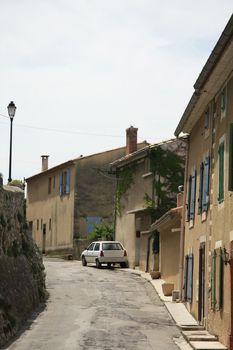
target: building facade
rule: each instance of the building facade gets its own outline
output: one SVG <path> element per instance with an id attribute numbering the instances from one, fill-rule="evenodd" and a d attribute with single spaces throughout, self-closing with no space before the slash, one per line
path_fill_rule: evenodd
<path id="1" fill-rule="evenodd" d="M 151 224 L 159 217 L 172 207 L 176 207 L 176 195 L 178 190 L 178 186 L 183 183 L 183 168 L 186 143 L 183 139 L 173 139 L 149 146 L 134 152 L 112 163 L 110 168 L 115 172 L 117 179 L 116 203 L 115 208 L 115 231 L 116 239 L 122 242 L 128 252 L 129 265 L 133 268 L 139 266 L 141 270 L 147 271 L 156 269 L 156 264 L 158 267 L 158 261 L 154 261 L 153 248 L 152 249 L 154 239 L 153 235 L 150 231 Z"/>
<path id="2" fill-rule="evenodd" d="M 232 16 L 222 34 L 197 80 L 194 86 L 195 91 L 183 115 L 175 132 L 176 137 L 182 132 L 189 134 L 189 150 L 187 160 L 186 175 L 184 190 L 186 207 L 184 207 L 184 240 L 183 287 L 181 291 L 187 307 L 200 323 L 206 326 L 209 331 L 217 335 L 221 342 L 233 349 L 232 333 L 233 329 L 233 288 L 232 271 L 233 267 L 232 258 L 233 236 L 233 104 L 233 17 Z"/>

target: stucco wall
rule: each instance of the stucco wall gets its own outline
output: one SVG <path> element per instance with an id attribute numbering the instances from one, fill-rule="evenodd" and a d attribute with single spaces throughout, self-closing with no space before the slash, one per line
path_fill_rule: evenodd
<path id="1" fill-rule="evenodd" d="M 221 310 L 211 310 L 211 292 L 210 288 L 211 282 L 210 276 L 211 268 L 211 263 L 210 254 L 217 246 L 226 247 L 229 252 L 230 243 L 233 238 L 231 233 L 233 230 L 233 201 L 232 192 L 228 190 L 229 170 L 229 137 L 230 123 L 233 123 L 233 79 L 231 78 L 227 83 L 227 98 L 228 104 L 226 114 L 223 118 L 221 115 L 221 90 L 215 96 L 216 111 L 214 112 L 212 101 L 207 101 L 206 108 L 210 105 L 210 125 L 208 133 L 204 128 L 204 112 L 200 119 L 193 128 L 190 137 L 190 145 L 188 171 L 189 176 L 196 165 L 197 172 L 195 220 L 194 223 L 186 222 L 185 229 L 185 254 L 192 252 L 194 256 L 193 285 L 193 299 L 191 305 L 187 305 L 193 315 L 198 318 L 198 295 L 199 273 L 199 250 L 201 242 L 205 242 L 205 315 L 207 327 L 211 332 L 219 336 L 220 341 L 227 345 L 230 321 L 230 301 L 232 297 L 230 294 L 230 272 L 229 265 L 224 265 L 223 298 L 223 306 Z M 200 179 L 200 164 L 208 153 L 211 157 L 210 192 L 210 206 L 206 217 L 202 215 L 197 215 L 198 207 L 198 195 Z M 219 157 L 218 153 L 219 145 L 224 140 L 225 153 L 224 154 L 224 201 L 220 204 L 218 199 L 219 187 Z M 188 191 L 188 183 L 185 190 Z"/>
<path id="2" fill-rule="evenodd" d="M 76 179 L 75 198 L 74 221 L 74 236 L 77 238 L 88 238 L 88 218 L 99 218 L 103 222 L 114 223 L 114 201 L 116 186 L 116 176 L 108 173 L 110 163 L 117 159 L 122 157 L 125 153 L 125 147 L 113 150 L 85 157 L 76 161 Z"/>
<path id="3" fill-rule="evenodd" d="M 73 233 L 74 211 L 74 192 L 75 170 L 74 166 L 69 166 L 71 173 L 70 193 L 61 196 L 59 190 L 59 174 L 67 168 L 62 167 L 50 172 L 41 173 L 40 176 L 29 179 L 27 183 L 27 220 L 32 223 L 32 227 L 33 237 L 41 251 L 44 247 L 46 252 L 61 250 L 71 250 L 73 246 Z M 52 183 L 55 176 L 55 186 L 52 185 L 51 193 L 48 193 L 48 184 L 49 178 L 52 178 Z M 43 234 L 44 225 L 46 225 L 46 234 Z M 45 243 L 42 242 L 45 237 Z"/>

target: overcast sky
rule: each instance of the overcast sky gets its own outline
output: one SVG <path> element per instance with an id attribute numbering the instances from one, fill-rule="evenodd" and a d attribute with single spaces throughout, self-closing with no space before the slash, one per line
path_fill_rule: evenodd
<path id="1" fill-rule="evenodd" d="M 50 167 L 78 156 L 91 154 L 125 145 L 125 129 L 131 125 L 138 127 L 138 135 L 139 141 L 145 140 L 154 143 L 174 136 L 175 129 L 193 92 L 193 85 L 231 15 L 233 7 L 232 0 L 163 0 L 0 0 L 0 114 L 7 115 L 7 106 L 12 99 L 16 103 L 17 109 L 13 125 L 13 152 L 12 179 L 23 179 L 41 171 L 41 154 L 48 154 Z M 9 161 L 9 119 L 0 115 L 0 171 L 4 176 L 4 182 L 7 182 Z"/>

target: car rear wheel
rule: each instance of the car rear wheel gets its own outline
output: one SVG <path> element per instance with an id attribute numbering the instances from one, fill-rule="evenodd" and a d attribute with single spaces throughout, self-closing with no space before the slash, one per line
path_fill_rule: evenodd
<path id="1" fill-rule="evenodd" d="M 84 256 L 82 256 L 82 265 L 84 266 L 88 265 L 87 264 L 86 260 Z"/>
<path id="2" fill-rule="evenodd" d="M 100 269 L 101 268 L 101 264 L 97 258 L 96 260 L 96 267 Z"/>
<path id="3" fill-rule="evenodd" d="M 111 263 L 108 263 L 107 266 L 109 269 L 111 267 Z"/>

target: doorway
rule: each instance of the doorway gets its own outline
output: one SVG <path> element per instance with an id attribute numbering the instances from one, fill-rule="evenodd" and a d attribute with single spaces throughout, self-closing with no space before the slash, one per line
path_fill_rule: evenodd
<path id="1" fill-rule="evenodd" d="M 43 230 L 42 235 L 43 233 L 42 242 L 42 253 L 45 254 L 46 246 L 46 224 L 43 224 Z"/>
<path id="2" fill-rule="evenodd" d="M 201 243 L 199 250 L 199 278 L 198 297 L 198 320 L 202 325 L 204 320 L 205 314 L 205 243 Z"/>

